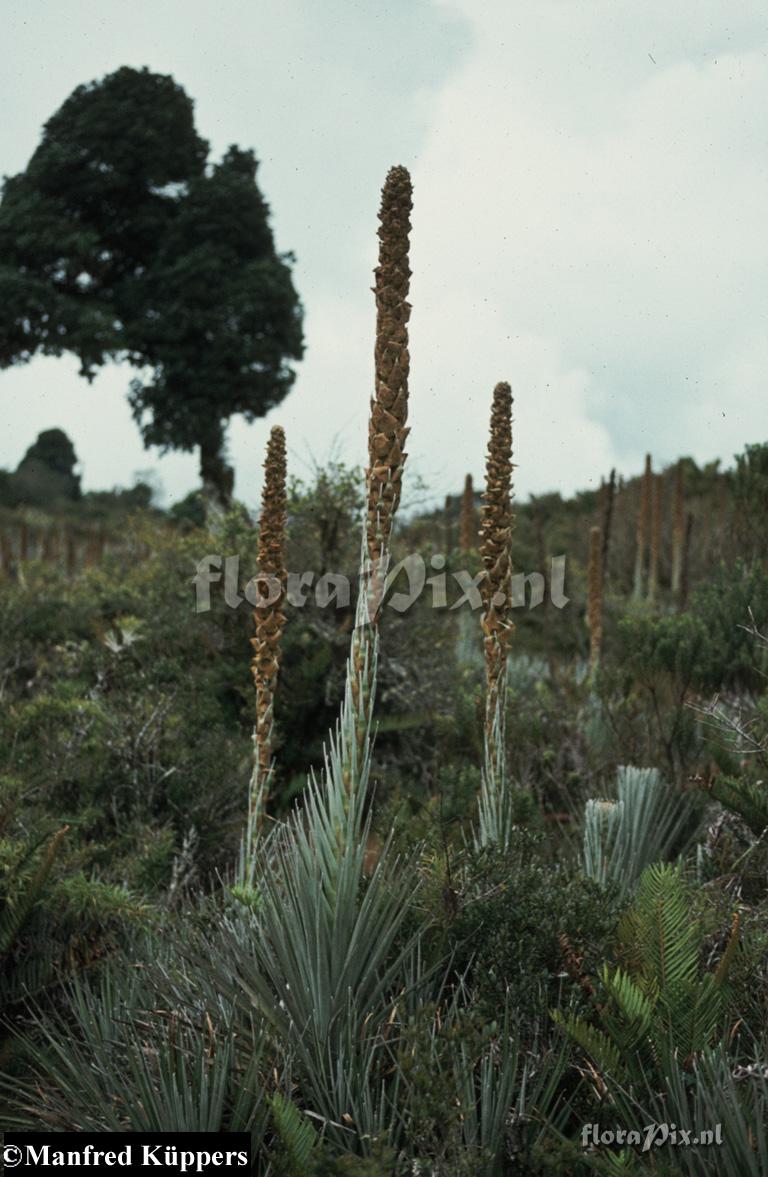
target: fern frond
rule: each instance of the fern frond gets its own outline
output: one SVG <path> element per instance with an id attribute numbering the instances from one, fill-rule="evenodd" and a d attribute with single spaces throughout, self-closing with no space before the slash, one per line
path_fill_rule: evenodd
<path id="1" fill-rule="evenodd" d="M 592 1058 L 601 1070 L 606 1071 L 619 1078 L 623 1076 L 625 1071 L 618 1048 L 606 1033 L 592 1025 L 583 1018 L 570 1013 L 567 1017 L 559 1010 L 553 1010 L 552 1015 L 553 1020 L 564 1031 L 568 1038 Z"/>
<path id="2" fill-rule="evenodd" d="M 752 782 L 730 777 L 717 777 L 707 786 L 707 791 L 723 806 L 742 817 L 753 833 L 759 837 L 768 826 L 768 786 L 763 782 Z"/>
<path id="3" fill-rule="evenodd" d="M 644 962 L 644 969 L 658 984 L 660 999 L 669 1005 L 675 1005 L 693 983 L 697 974 L 700 936 L 700 928 L 697 922 L 691 920 L 685 887 L 679 870 L 671 865 L 659 864 L 648 867 L 641 877 L 635 904 L 638 919 L 637 928 L 638 945 Z"/>
<path id="4" fill-rule="evenodd" d="M 70 826 L 64 826 L 53 835 L 35 873 L 22 885 L 23 889 L 20 895 L 8 897 L 0 917 L 0 956 L 5 955 L 10 949 L 19 932 L 28 918 L 41 893 L 52 868 L 62 840 Z"/>
<path id="5" fill-rule="evenodd" d="M 305 1177 L 309 1171 L 311 1158 L 318 1142 L 316 1131 L 307 1118 L 299 1110 L 292 1101 L 277 1092 L 269 1100 L 273 1124 L 282 1146 L 281 1166 L 287 1177 Z"/>
<path id="6" fill-rule="evenodd" d="M 628 974 L 617 968 L 612 974 L 609 966 L 604 966 L 602 978 L 605 989 L 615 1004 L 621 1017 L 621 1022 L 605 1012 L 604 1020 L 613 1040 L 622 1051 L 632 1051 L 647 1033 L 651 1025 L 653 1014 L 653 1003 Z"/>

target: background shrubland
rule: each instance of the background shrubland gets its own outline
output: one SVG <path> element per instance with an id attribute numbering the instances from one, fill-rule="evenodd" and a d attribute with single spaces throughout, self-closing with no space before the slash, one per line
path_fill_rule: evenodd
<path id="1" fill-rule="evenodd" d="M 506 705 L 506 754 L 515 792 L 515 835 L 508 847 L 473 847 L 471 834 L 483 755 L 483 663 L 478 612 L 432 608 L 428 591 L 405 614 L 383 609 L 369 823 L 358 903 L 375 884 L 390 903 L 404 862 L 409 883 L 390 928 L 377 1007 L 383 1030 L 361 1058 L 339 1040 L 342 1083 L 260 1021 L 249 1000 L 252 937 L 263 916 L 261 892 L 244 905 L 230 888 L 242 832 L 252 755 L 253 687 L 248 667 L 251 606 L 227 607 L 222 584 L 211 584 L 211 610 L 196 614 L 192 576 L 205 554 L 239 555 L 239 594 L 257 567 L 258 528 L 238 506 L 210 530 L 191 508 L 130 507 L 130 494 L 100 497 L 101 551 L 78 540 L 75 567 L 68 566 L 65 541 L 43 553 L 45 533 L 93 527 L 85 496 L 56 508 L 5 507 L 6 563 L 0 595 L 3 935 L 1 957 L 7 1118 L 46 1127 L 248 1127 L 276 1173 L 305 1136 L 318 1172 L 397 1172 L 403 1156 L 430 1158 L 436 1172 L 582 1172 L 606 1161 L 580 1149 L 581 1123 L 638 1124 L 639 1108 L 682 1120 L 681 1099 L 703 1099 L 740 1140 L 746 1123 L 756 1139 L 748 1162 L 757 1167 L 768 986 L 764 769 L 767 743 L 763 624 L 768 604 L 766 565 L 731 519 L 744 509 L 744 456 L 732 472 L 699 471 L 689 461 L 690 507 L 706 518 L 711 500 L 722 501 L 722 523 L 709 542 L 720 559 L 691 561 L 688 601 L 675 601 L 663 565 L 656 601 L 631 599 L 636 486 L 629 480 L 616 496 L 605 585 L 602 654 L 598 676 L 588 676 L 589 637 L 585 627 L 589 527 L 601 521 L 599 496 L 518 505 L 513 568 L 536 571 L 554 555 L 566 554 L 566 608 L 516 609 Z M 354 608 L 363 502 L 361 472 L 335 465 L 288 485 L 287 567 L 346 573 L 354 586 L 349 606 L 288 608 L 275 710 L 276 773 L 269 821 L 286 818 L 306 787 L 306 770 L 322 768 L 324 741 L 339 712 Z M 651 864 L 657 850 L 681 872 L 660 880 L 679 905 L 699 986 L 728 953 L 728 979 L 689 1046 L 678 997 L 661 1004 L 649 1040 L 638 1029 L 644 993 L 654 992 L 651 930 L 635 950 L 626 939 L 636 885 L 619 888 L 626 862 L 595 878 L 581 851 L 590 800 L 616 805 L 616 772 L 625 762 L 656 771 L 668 805 L 682 813 L 671 845 L 641 813 Z M 445 554 L 447 569 L 478 569 L 479 551 L 458 549 L 460 503 L 451 499 L 444 509 L 401 519 L 393 539 L 393 556 Z M 493 1129 L 483 1125 L 483 1074 L 507 1076 L 509 1108 Z M 469 1131 L 465 1109 L 445 1116 L 468 1081 L 481 1123 Z M 370 1105 L 370 1067 L 397 1080 L 383 1104 Z M 49 1047 L 75 1024 L 71 1058 L 54 1064 Z M 679 1149 L 672 1162 L 686 1172 L 715 1172 L 702 1149 L 699 1167 Z M 512 1113 L 526 1068 L 533 1107 Z M 637 1042 L 634 1087 L 618 1063 Z M 600 827 L 602 851 L 618 857 L 623 846 Z M 172 1014 L 145 1018 L 159 991 Z M 40 1106 L 19 1094 L 29 1082 L 46 1093 Z M 493 1164 L 478 1143 L 486 1130 L 496 1142 Z M 149 1041 L 159 1060 L 147 1071 L 142 1054 Z M 216 1067 L 204 1062 L 211 1034 L 216 1043 Z M 95 1070 L 78 1064 L 80 1049 L 98 1060 Z M 19 548 L 21 525 L 28 527 L 26 560 Z"/>

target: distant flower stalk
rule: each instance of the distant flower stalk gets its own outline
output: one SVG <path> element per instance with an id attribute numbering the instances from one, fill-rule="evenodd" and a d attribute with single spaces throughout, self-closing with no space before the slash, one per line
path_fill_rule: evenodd
<path id="1" fill-rule="evenodd" d="M 509 383 L 501 382 L 494 388 L 486 466 L 486 486 L 483 496 L 482 523 L 480 534 L 480 551 L 484 572 L 481 584 L 486 681 L 485 737 L 492 773 L 500 772 L 503 741 L 503 716 L 508 648 L 514 627 L 511 617 L 512 599 L 511 542 L 514 520 L 511 504 L 512 478 L 512 395 Z"/>
<path id="2" fill-rule="evenodd" d="M 287 513 L 285 433 L 281 427 L 275 426 L 271 431 L 267 446 L 258 543 L 258 574 L 280 584 L 280 593 L 268 603 L 257 607 L 253 614 L 255 633 L 251 640 L 253 654 L 251 667 L 256 691 L 256 717 L 254 735 L 254 777 L 252 783 L 249 820 L 255 822 L 257 830 L 262 825 L 268 799 L 273 766 L 274 703 L 281 655 L 281 639 L 286 620 L 283 607 L 287 573 L 285 565 L 285 534 Z"/>

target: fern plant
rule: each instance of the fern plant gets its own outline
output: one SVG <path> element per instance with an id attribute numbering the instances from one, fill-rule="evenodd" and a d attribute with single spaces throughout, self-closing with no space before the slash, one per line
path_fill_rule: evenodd
<path id="1" fill-rule="evenodd" d="M 752 833 L 759 837 L 768 829 L 768 787 L 764 781 L 752 781 L 729 777 L 719 777 L 713 781 L 709 788 L 709 793 L 725 807 L 743 818 Z"/>
<path id="2" fill-rule="evenodd" d="M 25 926 L 42 895 L 62 842 L 69 828 L 65 826 L 51 836 L 44 835 L 36 840 L 22 845 L 9 841 L 3 843 L 0 872 L 0 1008 L 4 1009 L 31 993 L 38 992 L 54 976 L 55 962 L 48 956 L 17 957 L 15 950 Z M 12 809 L 8 804 L 1 819 L 3 827 L 7 822 Z"/>
<path id="3" fill-rule="evenodd" d="M 631 1083 L 639 1083 L 648 1071 L 659 1074 L 670 1057 L 680 1058 L 687 1067 L 719 1034 L 728 1005 L 727 975 L 738 943 L 738 922 L 736 918 L 724 952 L 715 972 L 703 973 L 699 964 L 703 932 L 700 920 L 692 918 L 688 892 L 679 870 L 669 865 L 652 865 L 643 872 L 634 902 L 619 923 L 617 963 L 602 967 L 593 1020 L 555 1010 L 553 1018 L 590 1057 L 598 1071 Z"/>

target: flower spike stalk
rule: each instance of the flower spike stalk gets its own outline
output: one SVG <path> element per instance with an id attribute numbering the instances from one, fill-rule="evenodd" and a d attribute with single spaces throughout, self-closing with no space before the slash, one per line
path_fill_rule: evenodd
<path id="1" fill-rule="evenodd" d="M 636 600 L 641 599 L 645 569 L 645 556 L 651 501 L 651 483 L 652 479 L 651 456 L 646 454 L 645 468 L 640 490 L 640 499 L 637 524 L 636 553 L 634 576 L 633 595 Z"/>
<path id="2" fill-rule="evenodd" d="M 603 489 L 603 495 L 601 519 L 602 544 L 601 555 L 601 574 L 604 586 L 607 572 L 611 532 L 616 493 L 616 470 L 612 467 L 608 480 Z"/>
<path id="3" fill-rule="evenodd" d="M 602 557 L 602 536 L 600 527 L 592 526 L 590 534 L 588 573 L 587 621 L 590 637 L 590 678 L 594 679 L 599 669 L 602 647 L 603 625 L 603 580 Z"/>
<path id="4" fill-rule="evenodd" d="M 672 558 L 671 587 L 674 598 L 679 601 L 681 594 L 683 563 L 683 550 L 685 539 L 686 523 L 684 489 L 684 477 L 683 462 L 681 458 L 677 463 L 674 475 L 672 517 Z"/>
<path id="5" fill-rule="evenodd" d="M 507 845 L 512 820 L 510 795 L 505 763 L 504 724 L 508 646 L 514 629 L 511 617 L 512 599 L 511 542 L 514 520 L 511 504 L 512 476 L 512 396 L 510 384 L 503 382 L 496 385 L 493 396 L 480 541 L 480 552 L 484 568 L 480 586 L 483 603 L 482 625 L 486 668 L 485 759 L 479 806 L 479 840 L 481 844 L 493 843 Z"/>
<path id="6" fill-rule="evenodd" d="M 477 542 L 475 516 L 473 481 L 471 474 L 466 474 L 465 483 L 461 505 L 460 534 L 460 547 L 462 552 L 467 553 L 475 548 Z"/>
<path id="7" fill-rule="evenodd" d="M 408 324 L 411 308 L 407 299 L 410 281 L 409 250 L 410 215 L 412 208 L 412 186 L 408 171 L 402 165 L 391 168 L 383 185 L 379 215 L 379 263 L 375 272 L 376 323 L 374 389 L 370 410 L 368 447 L 370 460 L 366 472 L 366 521 L 363 550 L 361 554 L 360 598 L 352 643 L 347 681 L 350 705 L 356 716 L 355 764 L 359 767 L 365 760 L 364 746 L 369 737 L 373 701 L 378 625 L 387 568 L 389 543 L 395 513 L 399 505 L 406 452 L 409 371 Z M 348 756 L 342 756 L 347 794 L 356 788 L 357 773 Z"/>
<path id="8" fill-rule="evenodd" d="M 258 585 L 266 603 L 256 607 L 253 614 L 255 633 L 251 640 L 253 654 L 251 666 L 256 693 L 256 715 L 254 733 L 254 763 L 249 800 L 249 850 L 263 823 L 274 769 L 273 760 L 274 702 L 281 655 L 281 638 L 286 619 L 283 610 L 287 576 L 285 565 L 285 533 L 287 514 L 285 433 L 281 427 L 274 426 L 269 436 L 264 466 L 265 471 L 258 541 Z"/>
<path id="9" fill-rule="evenodd" d="M 375 356 L 375 393 L 372 399 L 369 426 L 369 465 L 367 471 L 367 542 L 371 560 L 375 563 L 389 543 L 393 519 L 400 500 L 405 453 L 404 447 L 409 431 L 407 426 L 409 369 L 408 328 L 411 307 L 407 299 L 410 283 L 409 248 L 410 215 L 412 208 L 412 188 L 409 173 L 403 166 L 390 168 L 383 188 L 379 216 L 379 263 L 375 271 L 376 327 Z"/>
<path id="10" fill-rule="evenodd" d="M 484 609 L 482 625 L 484 637 L 489 710 L 494 711 L 493 694 L 504 673 L 508 646 L 514 626 L 511 620 L 511 538 L 514 521 L 511 507 L 512 449 L 511 419 L 512 393 L 508 383 L 499 383 L 494 390 L 486 468 L 487 478 L 484 500 L 480 550 L 484 569 L 481 587 Z"/>
<path id="11" fill-rule="evenodd" d="M 653 602 L 657 596 L 662 525 L 662 495 L 663 487 L 661 474 L 656 474 L 652 482 L 650 555 L 648 585 L 648 601 Z"/>

